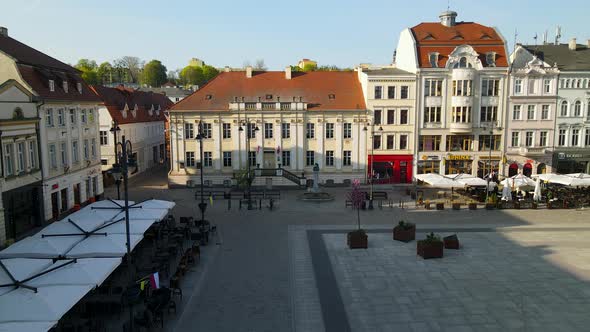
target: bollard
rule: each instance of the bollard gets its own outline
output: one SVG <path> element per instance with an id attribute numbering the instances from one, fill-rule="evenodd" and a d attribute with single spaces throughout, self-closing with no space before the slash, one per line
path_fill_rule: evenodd
<path id="1" fill-rule="evenodd" d="M 242 206 L 242 201 L 240 198 L 239 203 L 239 210 L 241 210 Z"/>
<path id="2" fill-rule="evenodd" d="M 228 199 L 228 211 L 231 210 L 231 199 Z"/>
<path id="3" fill-rule="evenodd" d="M 259 210 L 263 209 L 262 208 L 262 199 L 259 199 Z"/>

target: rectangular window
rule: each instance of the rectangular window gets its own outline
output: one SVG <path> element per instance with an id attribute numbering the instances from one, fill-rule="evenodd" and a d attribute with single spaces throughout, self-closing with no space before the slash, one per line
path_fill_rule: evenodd
<path id="1" fill-rule="evenodd" d="M 72 109 L 69 110 L 70 119 L 70 123 L 71 125 L 75 125 L 77 121 L 76 120 L 76 110 L 72 108 Z"/>
<path id="2" fill-rule="evenodd" d="M 374 110 L 374 124 L 376 125 L 380 125 L 382 122 L 382 110 Z"/>
<path id="3" fill-rule="evenodd" d="M 525 146 L 528 147 L 532 147 L 533 145 L 533 132 L 531 131 L 527 131 L 525 134 Z"/>
<path id="4" fill-rule="evenodd" d="M 88 122 L 90 123 L 94 123 L 94 109 L 90 109 L 89 111 L 88 109 Z"/>
<path id="5" fill-rule="evenodd" d="M 50 144 L 49 146 L 49 150 L 50 164 L 53 169 L 57 168 L 57 155 L 56 148 L 55 144 Z"/>
<path id="6" fill-rule="evenodd" d="M 472 81 L 470 80 L 454 80 L 453 83 L 453 96 L 472 96 Z"/>
<path id="7" fill-rule="evenodd" d="M 520 141 L 520 133 L 518 132 L 512 132 L 511 137 L 511 146 L 514 147 L 518 147 L 520 144 L 519 139 Z"/>
<path id="8" fill-rule="evenodd" d="M 76 83 L 77 90 L 81 95 L 82 91 L 82 85 L 79 81 L 78 83 Z"/>
<path id="9" fill-rule="evenodd" d="M 343 153 L 343 166 L 350 166 L 352 165 L 351 160 L 351 151 L 349 150 L 344 150 Z"/>
<path id="10" fill-rule="evenodd" d="M 395 95 L 396 87 L 394 86 L 388 86 L 387 91 L 388 100 L 389 99 L 395 99 Z"/>
<path id="11" fill-rule="evenodd" d="M 19 173 L 24 172 L 25 168 L 25 143 L 20 141 L 17 145 L 17 173 Z"/>
<path id="12" fill-rule="evenodd" d="M 490 144 L 491 146 L 491 150 L 500 150 L 501 135 L 479 135 L 479 151 L 490 151 Z"/>
<path id="13" fill-rule="evenodd" d="M 186 152 L 185 165 L 187 167 L 195 167 L 195 152 Z"/>
<path id="14" fill-rule="evenodd" d="M 480 118 L 480 122 L 494 122 L 496 121 L 497 111 L 497 106 L 483 106 L 485 107 L 481 107 Z"/>
<path id="15" fill-rule="evenodd" d="M 546 131 L 541 131 L 540 134 L 539 145 L 540 147 L 544 147 L 548 146 L 548 132 Z"/>
<path id="16" fill-rule="evenodd" d="M 425 82 L 425 96 L 441 96 L 442 94 L 442 85 L 443 81 L 442 80 L 432 79 L 426 79 Z"/>
<path id="17" fill-rule="evenodd" d="M 58 109 L 58 126 L 65 126 L 65 117 L 64 110 L 62 109 Z"/>
<path id="18" fill-rule="evenodd" d="M 548 94 L 549 93 L 551 92 L 551 80 L 545 79 L 544 82 L 544 93 Z"/>
<path id="19" fill-rule="evenodd" d="M 282 151 L 282 165 L 285 166 L 290 167 L 290 162 L 291 160 L 290 155 L 290 151 Z"/>
<path id="20" fill-rule="evenodd" d="M 448 135 L 446 144 L 447 148 L 447 151 L 472 151 L 472 147 L 473 135 Z"/>
<path id="21" fill-rule="evenodd" d="M 520 120 L 521 118 L 521 105 L 514 105 L 513 112 L 512 120 Z"/>
<path id="22" fill-rule="evenodd" d="M 231 152 L 226 152 L 228 151 L 224 152 L 223 153 L 223 167 L 231 167 L 232 165 L 232 159 Z"/>
<path id="23" fill-rule="evenodd" d="M 402 99 L 408 99 L 409 97 L 409 86 L 401 86 L 400 97 Z"/>
<path id="24" fill-rule="evenodd" d="M 470 123 L 471 121 L 471 107 L 469 106 L 463 106 L 459 107 L 453 107 L 452 109 L 453 113 L 452 122 L 457 123 Z"/>
<path id="25" fill-rule="evenodd" d="M 334 166 L 334 151 L 326 151 L 326 156 L 325 165 L 328 166 Z"/>
<path id="26" fill-rule="evenodd" d="M 194 137 L 194 127 L 193 123 L 185 123 L 185 138 L 188 139 L 193 139 Z"/>
<path id="27" fill-rule="evenodd" d="M 81 112 L 81 122 L 82 124 L 86 124 L 87 122 L 86 114 L 86 110 L 84 109 L 82 109 Z"/>
<path id="28" fill-rule="evenodd" d="M 54 92 L 55 90 L 55 81 L 53 80 L 49 80 L 49 88 L 50 92 Z"/>
<path id="29" fill-rule="evenodd" d="M 73 141 L 72 144 L 72 159 L 73 163 L 78 163 L 79 161 L 79 148 L 78 141 Z"/>
<path id="30" fill-rule="evenodd" d="M 8 144 L 4 146 L 4 168 L 5 176 L 8 176 L 13 175 L 14 171 L 13 160 L 14 156 L 12 155 L 14 154 L 13 150 L 13 146 L 12 144 Z"/>
<path id="31" fill-rule="evenodd" d="M 54 126 L 53 115 L 53 110 L 51 109 L 47 109 L 46 112 L 46 126 L 48 127 L 52 127 Z"/>
<path id="32" fill-rule="evenodd" d="M 571 146 L 574 147 L 578 146 L 579 143 L 580 129 L 572 129 L 572 135 L 571 142 Z"/>
<path id="33" fill-rule="evenodd" d="M 381 99 L 382 97 L 382 86 L 375 86 L 374 89 L 374 99 Z"/>
<path id="34" fill-rule="evenodd" d="M 247 128 L 247 132 L 248 138 L 252 139 L 256 138 L 256 124 L 254 123 L 248 123 Z"/>
<path id="35" fill-rule="evenodd" d="M 408 110 L 406 109 L 401 109 L 400 112 L 400 123 L 401 125 L 408 124 Z"/>
<path id="36" fill-rule="evenodd" d="M 264 126 L 264 135 L 265 139 L 269 139 L 273 138 L 273 124 L 271 123 L 265 123 Z"/>
<path id="37" fill-rule="evenodd" d="M 91 143 L 91 153 L 92 159 L 95 159 L 97 155 L 96 152 L 96 139 L 94 138 L 92 138 Z"/>
<path id="38" fill-rule="evenodd" d="M 223 139 L 230 139 L 231 137 L 231 124 L 229 123 L 223 123 L 222 128 L 222 135 Z"/>
<path id="39" fill-rule="evenodd" d="M 386 138 L 386 149 L 391 150 L 395 149 L 395 135 L 387 135 Z"/>
<path id="40" fill-rule="evenodd" d="M 422 135 L 424 136 L 420 136 L 419 149 L 419 151 L 440 151 L 440 149 L 441 135 Z"/>
<path id="41" fill-rule="evenodd" d="M 441 121 L 441 107 L 439 106 L 437 107 L 425 107 L 424 112 L 424 122 L 427 123 L 440 123 Z"/>
<path id="42" fill-rule="evenodd" d="M 212 125 L 209 123 L 201 123 L 202 134 L 203 138 L 207 139 L 211 139 L 212 137 Z"/>
<path id="43" fill-rule="evenodd" d="M 67 150 L 67 146 L 65 142 L 63 142 L 60 144 L 61 162 L 62 166 L 66 166 L 68 165 Z"/>
<path id="44" fill-rule="evenodd" d="M 203 152 L 203 167 L 211 167 L 213 166 L 212 159 L 212 152 Z"/>
<path id="45" fill-rule="evenodd" d="M 534 79 L 529 78 L 528 83 L 528 93 L 531 94 L 535 94 L 536 92 L 536 80 Z"/>
<path id="46" fill-rule="evenodd" d="M 290 123 L 282 123 L 281 126 L 281 134 L 283 139 L 287 139 L 290 138 Z"/>
<path id="47" fill-rule="evenodd" d="M 83 148 L 84 160 L 88 160 L 90 159 L 89 152 L 89 140 L 87 139 L 86 138 L 83 142 Z"/>
<path id="48" fill-rule="evenodd" d="M 67 81 L 63 81 L 62 83 L 63 89 L 65 93 L 68 93 L 69 89 L 69 85 Z"/>
<path id="49" fill-rule="evenodd" d="M 343 126 L 343 138 L 348 139 L 350 139 L 352 136 L 352 123 L 344 123 Z"/>
<path id="50" fill-rule="evenodd" d="M 565 129 L 561 129 L 559 130 L 558 139 L 558 145 L 561 146 L 565 146 L 566 144 L 566 131 Z"/>
<path id="51" fill-rule="evenodd" d="M 248 159 L 250 167 L 251 166 L 256 166 L 257 162 L 257 158 L 256 153 L 255 151 L 250 151 L 248 155 Z"/>
<path id="52" fill-rule="evenodd" d="M 535 120 L 536 106 L 537 105 L 528 105 L 527 116 L 527 120 Z"/>
<path id="53" fill-rule="evenodd" d="M 400 150 L 407 150 L 408 148 L 408 135 L 402 134 L 399 139 L 400 139 Z"/>
<path id="54" fill-rule="evenodd" d="M 315 127 L 314 123 L 307 123 L 306 126 L 306 138 L 311 139 L 315 138 Z"/>
<path id="55" fill-rule="evenodd" d="M 108 131 L 100 131 L 100 145 L 108 145 Z"/>
<path id="56" fill-rule="evenodd" d="M 313 151 L 306 151 L 306 166 L 314 166 L 315 162 L 315 152 Z"/>
<path id="57" fill-rule="evenodd" d="M 590 146 L 590 128 L 586 128 L 585 133 L 585 146 Z"/>
<path id="58" fill-rule="evenodd" d="M 374 135 L 373 138 L 373 149 L 377 149 L 375 150 L 381 149 L 381 135 Z"/>
<path id="59" fill-rule="evenodd" d="M 395 124 L 395 111 L 394 109 L 391 109 L 387 110 L 387 124 Z"/>
<path id="60" fill-rule="evenodd" d="M 541 118 L 543 120 L 548 120 L 549 118 L 549 105 L 542 105 L 542 109 Z"/>
<path id="61" fill-rule="evenodd" d="M 521 94 L 522 92 L 522 79 L 515 79 L 514 88 L 514 93 L 517 94 Z"/>
<path id="62" fill-rule="evenodd" d="M 325 126 L 325 137 L 326 139 L 330 139 L 334 138 L 334 124 L 332 123 L 326 123 Z"/>
<path id="63" fill-rule="evenodd" d="M 482 96 L 498 96 L 499 94 L 499 89 L 500 81 L 497 79 L 486 79 L 482 80 Z"/>
<path id="64" fill-rule="evenodd" d="M 36 142 L 34 141 L 29 141 L 28 143 L 29 161 L 28 159 L 29 165 L 29 167 L 32 169 L 36 169 L 37 165 L 35 164 L 37 164 L 36 160 L 37 152 Z"/>

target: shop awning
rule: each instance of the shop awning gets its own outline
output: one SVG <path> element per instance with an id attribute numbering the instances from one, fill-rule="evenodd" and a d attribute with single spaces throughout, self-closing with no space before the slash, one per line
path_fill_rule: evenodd
<path id="1" fill-rule="evenodd" d="M 578 173 L 576 174 L 572 174 L 573 176 L 568 175 L 554 174 L 537 174 L 538 178 L 549 183 L 554 183 L 569 186 L 575 187 L 582 186 L 590 186 L 590 177 L 586 178 L 583 177 L 583 173 Z"/>
<path id="2" fill-rule="evenodd" d="M 446 188 L 450 189 L 455 188 L 464 188 L 465 184 L 459 182 L 442 175 L 434 173 L 430 173 L 428 174 L 420 174 L 416 175 L 416 179 L 424 182 L 434 187 L 441 188 Z"/>
<path id="3" fill-rule="evenodd" d="M 476 177 L 470 174 L 460 173 L 462 174 L 454 174 L 446 175 L 446 176 L 454 181 L 464 184 L 465 186 L 474 187 L 486 187 L 488 184 L 488 182 L 482 178 Z M 492 187 L 496 186 L 496 182 L 490 181 L 490 187 Z"/>

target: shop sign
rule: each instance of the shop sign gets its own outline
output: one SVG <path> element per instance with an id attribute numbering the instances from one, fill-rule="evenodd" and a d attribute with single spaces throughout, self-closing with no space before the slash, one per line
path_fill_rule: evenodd
<path id="1" fill-rule="evenodd" d="M 472 158 L 471 156 L 467 155 L 449 155 L 447 159 L 450 160 L 471 160 Z"/>
<path id="2" fill-rule="evenodd" d="M 430 160 L 439 160 L 439 156 L 433 155 L 429 156 L 427 156 L 427 159 Z"/>
<path id="3" fill-rule="evenodd" d="M 590 155 L 577 154 L 573 153 L 558 153 L 558 159 L 562 160 L 563 159 L 577 159 L 581 158 L 590 157 Z"/>
<path id="4" fill-rule="evenodd" d="M 51 187 L 52 190 L 58 189 L 59 188 L 59 184 L 55 183 L 57 184 L 53 184 Z"/>

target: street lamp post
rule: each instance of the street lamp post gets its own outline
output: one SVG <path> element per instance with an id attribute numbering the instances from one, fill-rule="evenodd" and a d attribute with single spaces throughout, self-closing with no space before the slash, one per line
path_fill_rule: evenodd
<path id="1" fill-rule="evenodd" d="M 115 152 L 119 146 L 121 149 L 121 153 L 119 157 L 115 153 L 118 162 L 111 171 L 114 177 L 119 181 L 123 178 L 124 188 L 124 206 L 125 216 L 126 238 L 126 251 L 130 269 L 132 266 L 130 236 L 129 211 L 128 182 L 128 166 L 136 166 L 136 162 L 133 156 L 132 143 L 128 140 L 126 140 L 124 134 L 121 139 L 123 140 L 115 145 Z M 134 316 L 132 307 L 130 304 L 129 309 L 130 331 L 133 331 Z"/>
<path id="2" fill-rule="evenodd" d="M 118 160 L 117 151 L 118 141 L 117 143 L 118 134 L 121 130 L 116 120 L 114 121 L 113 122 L 113 127 L 109 131 L 113 133 L 114 141 L 114 148 L 115 162 L 113 165 L 113 169 L 118 166 Z M 115 182 L 117 187 L 117 199 L 120 200 L 120 187 L 121 179 L 119 178 L 115 178 Z"/>
<path id="3" fill-rule="evenodd" d="M 372 210 L 373 208 L 374 210 L 373 201 L 373 197 L 374 169 L 374 144 L 375 146 L 374 139 L 374 128 L 375 122 L 371 123 L 371 159 L 370 180 L 370 189 L 369 204 L 368 209 Z M 383 131 L 383 128 L 380 126 L 378 130 L 381 132 Z M 365 129 L 366 131 L 366 126 Z"/>
<path id="4" fill-rule="evenodd" d="M 489 132 L 489 137 L 490 135 L 489 142 L 489 146 L 488 163 L 489 167 L 487 179 L 486 194 L 486 203 L 488 203 L 490 189 L 490 185 L 492 174 L 492 166 L 491 157 L 493 146 L 493 135 L 494 125 L 490 123 Z M 499 127 L 496 127 L 496 129 L 501 130 L 499 129 L 503 129 Z M 484 126 L 484 130 L 487 129 Z"/>
<path id="5" fill-rule="evenodd" d="M 204 200 L 204 176 L 203 172 L 204 168 L 203 140 L 204 137 L 202 131 L 202 125 L 203 124 L 199 123 L 199 130 L 195 140 L 199 140 L 200 154 L 200 192 L 201 200 L 198 205 L 201 212 L 201 219 L 199 222 L 199 226 L 205 224 L 205 220 L 204 216 L 207 205 Z"/>
<path id="6" fill-rule="evenodd" d="M 246 133 L 246 142 L 247 156 L 246 160 L 247 164 L 247 190 L 248 204 L 247 209 L 251 210 L 253 209 L 251 197 L 251 183 L 250 156 L 250 136 L 252 132 L 255 134 L 260 129 L 256 126 L 253 130 L 249 121 L 246 116 L 244 123 L 245 126 L 247 126 Z M 243 127 L 240 125 L 239 129 L 240 133 L 244 131 Z"/>

